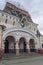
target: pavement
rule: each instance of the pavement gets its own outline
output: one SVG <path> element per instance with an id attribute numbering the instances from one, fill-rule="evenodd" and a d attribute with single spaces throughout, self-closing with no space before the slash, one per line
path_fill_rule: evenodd
<path id="1" fill-rule="evenodd" d="M 0 65 L 43 65 L 43 55 L 41 54 L 35 54 L 37 55 L 33 54 L 34 55 L 30 54 L 29 56 L 24 56 L 26 55 L 22 56 L 19 57 L 17 56 L 14 57 L 13 55 L 13 58 L 9 56 L 9 59 L 8 57 L 0 59 Z M 7 54 L 7 56 L 8 56 L 8 55 Z"/>

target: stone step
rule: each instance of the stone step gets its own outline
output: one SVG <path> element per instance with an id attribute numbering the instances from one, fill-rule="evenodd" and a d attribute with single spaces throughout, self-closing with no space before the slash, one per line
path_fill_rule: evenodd
<path id="1" fill-rule="evenodd" d="M 37 53 L 31 53 L 29 54 L 23 53 L 18 56 L 14 54 L 4 54 L 2 59 L 15 59 L 24 58 L 33 57 L 41 55 Z"/>

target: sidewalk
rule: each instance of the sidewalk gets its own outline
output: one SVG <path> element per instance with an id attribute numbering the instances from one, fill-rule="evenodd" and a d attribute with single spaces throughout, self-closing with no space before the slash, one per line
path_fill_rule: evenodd
<path id="1" fill-rule="evenodd" d="M 40 54 L 33 54 L 33 53 L 28 56 L 25 56 L 25 55 L 24 56 L 19 56 L 18 58 L 17 56 L 7 56 L 7 58 L 4 57 L 4 58 L 3 58 L 0 60 L 0 65 L 41 65 L 40 63 L 41 63 L 42 60 L 42 63 L 43 63 L 43 55 L 40 55 Z M 36 64 L 36 63 L 38 63 Z M 12 55 L 12 54 L 11 55 Z M 32 54 L 33 54 L 33 55 Z M 9 57 L 9 58 L 8 58 Z M 42 65 L 43 65 L 43 64 Z"/>
<path id="2" fill-rule="evenodd" d="M 11 60 L 18 59 L 29 58 L 38 57 L 43 56 L 42 54 L 34 53 L 27 54 L 23 53 L 24 54 L 19 54 L 21 55 L 17 56 L 14 54 L 4 54 L 3 58 L 1 59 L 6 60 Z"/>

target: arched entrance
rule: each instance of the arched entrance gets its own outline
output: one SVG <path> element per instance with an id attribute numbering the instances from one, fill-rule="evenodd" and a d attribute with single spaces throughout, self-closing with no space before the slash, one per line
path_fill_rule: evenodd
<path id="1" fill-rule="evenodd" d="M 10 36 L 6 37 L 4 45 L 5 47 L 4 48 L 4 52 L 7 53 L 15 53 L 15 40 L 13 36 Z"/>
<path id="2" fill-rule="evenodd" d="M 6 53 L 9 53 L 9 44 L 8 40 L 5 40 L 5 44 L 4 42 L 5 46 L 4 52 Z"/>
<path id="3" fill-rule="evenodd" d="M 35 52 L 35 43 L 34 39 L 30 39 L 29 43 L 30 51 L 31 52 Z"/>
<path id="4" fill-rule="evenodd" d="M 22 37 L 21 37 L 19 41 L 19 52 L 21 53 L 26 52 L 26 39 Z"/>

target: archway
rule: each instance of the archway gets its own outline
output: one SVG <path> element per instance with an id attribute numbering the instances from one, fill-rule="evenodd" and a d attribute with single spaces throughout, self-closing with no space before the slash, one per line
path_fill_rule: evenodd
<path id="1" fill-rule="evenodd" d="M 5 40 L 4 47 L 5 45 L 4 49 L 5 47 L 4 52 L 7 53 L 15 53 L 15 49 L 16 51 L 15 46 L 15 40 L 13 36 L 7 36 Z"/>
<path id="2" fill-rule="evenodd" d="M 19 52 L 21 53 L 26 52 L 26 39 L 23 37 L 21 37 L 19 41 Z"/>
<path id="3" fill-rule="evenodd" d="M 29 42 L 30 52 L 35 52 L 35 43 L 34 39 L 30 39 Z"/>

